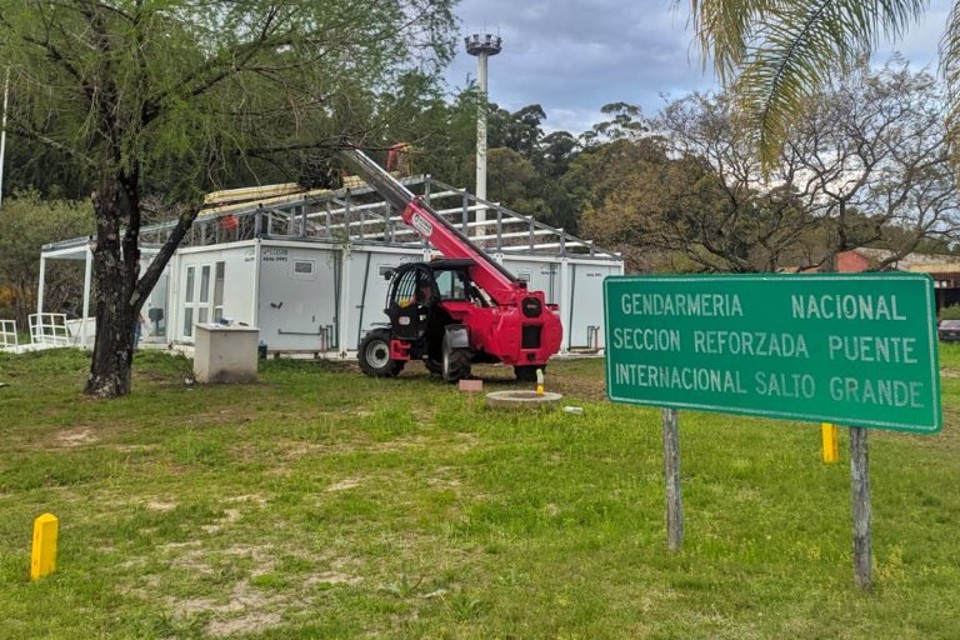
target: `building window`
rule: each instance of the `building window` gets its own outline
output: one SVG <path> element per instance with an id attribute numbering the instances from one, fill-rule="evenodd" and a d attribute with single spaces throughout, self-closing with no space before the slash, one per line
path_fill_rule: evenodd
<path id="1" fill-rule="evenodd" d="M 294 261 L 294 272 L 297 274 L 301 274 L 308 275 L 313 273 L 314 265 L 313 261 Z"/>
<path id="2" fill-rule="evenodd" d="M 199 303 L 205 303 L 209 302 L 209 290 L 211 270 L 210 265 L 203 265 L 201 271 Z"/>
<path id="3" fill-rule="evenodd" d="M 195 267 L 189 266 L 186 271 L 185 302 L 192 302 L 194 295 L 194 285 Z"/>
<path id="4" fill-rule="evenodd" d="M 224 290 L 225 268 L 225 262 L 219 261 L 215 263 L 214 293 L 213 294 L 214 315 L 213 319 L 215 322 L 220 321 L 223 317 L 223 304 Z"/>

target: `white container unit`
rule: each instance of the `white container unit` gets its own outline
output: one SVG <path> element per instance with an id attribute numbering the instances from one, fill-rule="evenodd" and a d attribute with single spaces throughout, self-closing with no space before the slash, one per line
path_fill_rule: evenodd
<path id="1" fill-rule="evenodd" d="M 222 322 L 229 326 L 260 328 L 259 337 L 271 352 L 297 352 L 352 357 L 366 331 L 388 322 L 384 310 L 390 272 L 403 263 L 439 256 L 423 244 L 392 209 L 362 184 L 334 191 L 298 192 L 295 185 L 277 185 L 252 200 L 246 190 L 218 193 L 174 255 L 143 309 L 150 324 L 147 341 L 195 345 L 197 325 Z M 603 278 L 623 273 L 623 258 L 557 229 L 426 177 L 406 178 L 406 185 L 430 202 L 436 212 L 484 248 L 531 289 L 544 291 L 547 302 L 559 306 L 564 332 L 562 351 L 603 349 Z M 89 300 L 92 262 L 88 238 L 46 245 L 41 254 L 41 275 L 46 259 L 86 259 L 85 300 Z M 168 236 L 174 223 L 168 222 L 141 229 L 145 260 Z M 486 222 L 477 222 L 477 210 L 487 211 Z"/>
<path id="2" fill-rule="evenodd" d="M 339 343 L 338 326 L 339 303 L 342 287 L 341 271 L 342 251 L 334 248 L 294 242 L 262 241 L 259 246 L 259 260 L 258 293 L 256 303 L 256 321 L 260 328 L 260 339 L 265 342 L 270 351 L 278 351 L 324 353 L 337 350 Z"/>
<path id="3" fill-rule="evenodd" d="M 261 339 L 271 352 L 326 353 L 346 357 L 356 350 L 364 333 L 387 322 L 384 307 L 391 272 L 402 263 L 421 260 L 429 253 L 416 249 L 355 244 L 347 248 L 330 244 L 263 239 L 233 244 L 226 248 L 215 246 L 190 248 L 178 252 L 174 264 L 176 286 L 170 287 L 170 306 L 174 315 L 170 336 L 175 342 L 194 343 L 195 325 L 224 320 L 236 325 L 259 326 Z M 548 302 L 559 305 L 564 332 L 563 350 L 603 349 L 603 278 L 621 273 L 621 264 L 578 259 L 531 256 L 504 256 L 503 265 L 534 290 L 544 290 Z"/>
<path id="4" fill-rule="evenodd" d="M 569 295 L 561 306 L 561 312 L 564 328 L 564 343 L 566 350 L 578 349 L 599 350 L 605 349 L 604 329 L 604 306 L 603 281 L 608 276 L 623 275 L 622 264 L 612 264 L 593 261 L 583 261 L 569 258 L 567 265 L 569 284 L 565 287 Z"/>

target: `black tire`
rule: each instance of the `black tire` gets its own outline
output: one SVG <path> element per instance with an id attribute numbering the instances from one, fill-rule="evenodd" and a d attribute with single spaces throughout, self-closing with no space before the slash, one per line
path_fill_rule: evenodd
<path id="1" fill-rule="evenodd" d="M 449 337 L 445 335 L 443 341 L 441 374 L 445 382 L 456 382 L 470 376 L 471 368 L 472 355 L 469 349 L 463 348 L 454 348 L 449 343 Z"/>
<path id="2" fill-rule="evenodd" d="M 424 362 L 426 368 L 430 374 L 435 375 L 443 375 L 443 369 L 442 360 L 435 360 L 427 358 Z"/>
<path id="3" fill-rule="evenodd" d="M 513 367 L 517 382 L 537 382 L 537 377 L 536 373 L 538 369 L 545 370 L 546 365 L 528 365 L 522 366 L 518 365 Z"/>
<path id="4" fill-rule="evenodd" d="M 358 356 L 360 368 L 366 375 L 374 377 L 396 377 L 404 367 L 406 361 L 390 359 L 390 332 L 386 329 L 377 329 L 367 333 L 359 345 Z"/>

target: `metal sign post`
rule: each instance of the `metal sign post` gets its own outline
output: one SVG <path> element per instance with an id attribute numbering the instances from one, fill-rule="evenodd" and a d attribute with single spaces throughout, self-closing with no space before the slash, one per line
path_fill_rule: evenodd
<path id="1" fill-rule="evenodd" d="M 867 429 L 859 427 L 850 427 L 851 455 L 851 483 L 853 526 L 853 554 L 856 584 L 861 588 L 866 589 L 872 586 L 872 544 L 871 521 L 870 480 L 869 472 L 868 433 Z"/>
<path id="2" fill-rule="evenodd" d="M 673 409 L 661 409 L 661 416 L 663 435 L 664 463 L 664 472 L 666 492 L 666 514 L 668 547 L 672 552 L 680 549 L 683 539 L 683 525 L 682 502 L 680 475 L 680 457 L 678 423 L 678 412 Z"/>
<path id="3" fill-rule="evenodd" d="M 2 192 L 4 169 L 7 118 L 9 93 L 10 67 L 7 67 L 5 75 L 3 98 L 3 104 L 2 119 L 0 119 L 0 205 L 2 205 Z"/>

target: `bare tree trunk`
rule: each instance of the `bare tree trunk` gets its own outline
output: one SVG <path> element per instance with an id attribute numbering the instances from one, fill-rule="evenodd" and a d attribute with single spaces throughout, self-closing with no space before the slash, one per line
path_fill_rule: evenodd
<path id="1" fill-rule="evenodd" d="M 142 307 L 170 259 L 200 211 L 201 203 L 183 208 L 178 217 L 177 224 L 141 278 L 140 269 L 139 235 L 141 216 L 141 205 L 139 197 L 139 173 L 135 170 L 128 173 L 120 172 L 111 180 L 102 180 L 100 189 L 93 197 L 97 231 L 97 242 L 93 252 L 94 275 L 97 286 L 96 297 L 96 341 L 85 393 L 102 397 L 116 397 L 130 393 L 135 329 Z M 125 221 L 126 226 L 121 239 L 121 226 Z"/>
<path id="2" fill-rule="evenodd" d="M 134 296 L 139 273 L 138 230 L 139 210 L 135 210 L 136 198 L 131 198 L 129 188 L 136 187 L 135 180 L 125 190 L 122 178 L 101 181 L 101 190 L 92 196 L 97 224 L 97 242 L 93 253 L 96 284 L 96 337 L 90 372 L 84 393 L 104 397 L 115 397 L 128 394 L 131 389 L 131 372 L 134 344 L 134 330 L 145 296 Z M 120 241 L 120 224 L 122 220 L 130 221 L 123 242 Z"/>
<path id="3" fill-rule="evenodd" d="M 131 389 L 131 369 L 133 353 L 134 323 L 138 313 L 127 304 L 124 296 L 120 269 L 100 269 L 97 275 L 99 291 L 96 318 L 97 333 L 90 371 L 86 386 L 85 393 L 102 397 L 115 397 L 128 394 Z"/>

